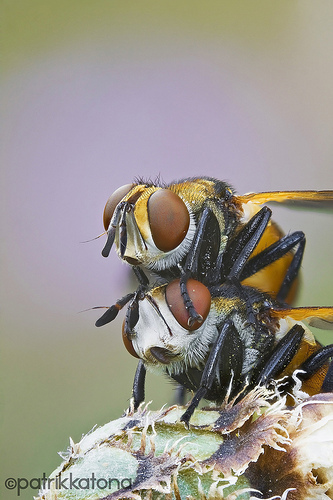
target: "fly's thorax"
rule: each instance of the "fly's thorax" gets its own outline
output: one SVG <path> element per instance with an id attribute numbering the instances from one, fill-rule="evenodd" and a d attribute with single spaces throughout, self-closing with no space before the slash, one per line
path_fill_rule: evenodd
<path id="1" fill-rule="evenodd" d="M 229 185 L 222 181 L 213 178 L 205 177 L 194 177 L 190 178 L 184 179 L 176 183 L 169 184 L 168 188 L 174 192 L 191 205 L 193 211 L 196 215 L 201 212 L 204 204 L 207 200 L 226 201 L 232 198 L 233 194 L 233 190 Z"/>
<path id="2" fill-rule="evenodd" d="M 185 202 L 189 204 L 193 213 L 197 216 L 201 213 L 205 202 L 210 198 L 214 198 L 215 194 L 214 186 L 214 182 L 212 180 L 204 179 L 186 179 L 177 183 L 169 185 L 169 189 L 178 195 Z"/>
<path id="3" fill-rule="evenodd" d="M 233 195 L 233 189 L 225 183 L 211 178 L 190 178 L 175 184 L 170 184 L 169 189 L 175 192 L 191 209 L 196 221 L 199 221 L 205 208 L 209 208 L 214 215 L 218 224 L 219 230 L 219 240 L 220 247 L 219 251 L 223 252 L 228 240 L 228 234 L 232 231 L 234 222 L 234 216 L 231 216 L 231 212 L 234 212 L 234 208 L 230 201 Z M 225 212 L 230 212 L 228 215 L 228 222 L 232 227 L 226 227 Z M 224 204 L 224 210 L 221 208 Z"/>
<path id="4" fill-rule="evenodd" d="M 246 310 L 246 305 L 244 300 L 240 298 L 238 294 L 235 294 L 233 288 L 227 285 L 223 285 L 218 289 L 220 294 L 212 299 L 212 305 L 216 311 L 218 317 L 221 324 L 228 317 L 236 311 L 239 311 L 240 314 L 244 314 Z"/>
<path id="5" fill-rule="evenodd" d="M 244 377 L 249 373 L 261 362 L 262 356 L 266 356 L 267 344 L 273 344 L 270 340 L 274 334 L 271 330 L 261 319 L 261 313 L 266 310 L 267 305 L 265 301 L 265 297 L 253 290 L 244 288 L 245 297 L 241 297 L 233 288 L 226 285 L 221 288 L 221 296 L 212 298 L 212 308 L 216 310 L 216 317 L 220 328 L 228 318 L 232 320 L 232 327 L 236 331 L 232 334 L 237 336 L 242 346 L 242 367 L 241 372 Z M 253 315 L 253 320 L 249 321 L 249 304 L 251 304 Z"/>
<path id="6" fill-rule="evenodd" d="M 165 371 L 167 366 L 169 373 L 179 373 L 190 367 L 202 368 L 207 357 L 211 345 L 216 339 L 218 334 L 216 318 L 216 312 L 212 309 L 200 327 L 192 332 L 180 325 L 170 310 L 165 297 L 166 285 L 153 289 L 139 304 L 139 319 L 133 330 L 133 334 L 131 339 L 133 347 L 140 358 L 144 360 L 147 369 L 154 371 Z"/>

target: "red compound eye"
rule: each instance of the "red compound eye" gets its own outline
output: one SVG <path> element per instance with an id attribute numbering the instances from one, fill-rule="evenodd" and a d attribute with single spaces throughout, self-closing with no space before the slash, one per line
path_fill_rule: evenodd
<path id="1" fill-rule="evenodd" d="M 110 222 L 112 218 L 115 208 L 125 195 L 127 195 L 134 186 L 134 184 L 126 184 L 117 189 L 109 198 L 105 206 L 103 216 L 103 221 L 105 229 L 108 230 Z"/>
<path id="2" fill-rule="evenodd" d="M 122 330 L 122 337 L 125 347 L 130 354 L 134 357 L 139 358 L 139 357 L 134 348 L 132 342 L 128 337 L 126 334 L 125 329 L 125 320 L 123 321 Z"/>
<path id="3" fill-rule="evenodd" d="M 171 282 L 166 289 L 166 301 L 171 311 L 175 318 L 182 327 L 190 331 L 195 330 L 200 327 L 202 323 L 196 322 L 191 326 L 188 325 L 189 314 L 184 304 L 180 289 L 180 282 L 178 279 Z M 207 287 L 200 282 L 190 278 L 187 283 L 187 289 L 190 297 L 197 312 L 203 317 L 203 322 L 207 317 L 210 309 L 211 301 L 211 296 Z"/>
<path id="4" fill-rule="evenodd" d="M 158 249 L 166 252 L 174 249 L 182 242 L 186 235 L 190 222 L 190 218 L 188 210 L 185 204 L 178 195 L 167 189 L 160 189 L 151 195 L 148 202 L 148 214 L 150 227 L 153 239 Z"/>

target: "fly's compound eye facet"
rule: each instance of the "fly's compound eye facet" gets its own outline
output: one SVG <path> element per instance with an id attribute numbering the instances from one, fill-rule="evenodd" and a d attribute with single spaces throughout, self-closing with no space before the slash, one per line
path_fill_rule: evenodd
<path id="1" fill-rule="evenodd" d="M 124 345 L 128 352 L 134 357 L 139 358 L 139 357 L 134 348 L 132 342 L 128 337 L 125 330 L 125 325 L 126 319 L 124 319 L 122 327 L 122 337 Z"/>
<path id="2" fill-rule="evenodd" d="M 105 230 L 108 230 L 112 217 L 116 207 L 123 197 L 127 195 L 130 191 L 133 188 L 134 184 L 127 184 L 120 187 L 111 195 L 106 204 L 104 210 L 103 217 L 103 221 Z"/>
<path id="3" fill-rule="evenodd" d="M 180 197 L 173 192 L 167 189 L 160 189 L 152 194 L 148 201 L 148 214 L 151 233 L 155 244 L 159 250 L 166 252 L 175 249 L 183 240 L 187 233 L 190 222 L 190 218 L 188 210 L 185 204 Z"/>
<path id="4" fill-rule="evenodd" d="M 177 321 L 181 326 L 187 330 L 192 331 L 197 329 L 200 327 L 207 317 L 210 309 L 211 301 L 211 296 L 207 287 L 197 280 L 191 279 L 187 280 L 187 290 L 190 298 L 197 312 L 202 316 L 203 320 L 202 322 L 195 321 L 191 326 L 188 325 L 189 315 L 184 303 L 180 288 L 180 281 L 177 279 L 168 284 L 166 291 L 166 301 L 170 310 Z"/>

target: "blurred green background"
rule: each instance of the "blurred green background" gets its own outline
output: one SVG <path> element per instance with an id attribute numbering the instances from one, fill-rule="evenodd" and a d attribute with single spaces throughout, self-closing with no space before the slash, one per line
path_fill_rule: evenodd
<path id="1" fill-rule="evenodd" d="M 107 260 L 101 257 L 104 238 L 85 244 L 79 243 L 102 233 L 102 213 L 106 200 L 115 189 L 139 176 L 169 180 L 192 175 L 209 175 L 229 181 L 241 194 L 249 191 L 333 188 L 333 91 L 333 5 L 330 0 L 306 1 L 146 1 L 56 0 L 4 1 L 0 3 L 2 26 L 2 76 L 1 83 L 2 125 L 2 156 L 1 331 L 2 355 L 1 416 L 2 437 L 1 498 L 14 498 L 17 494 L 4 488 L 5 477 L 38 477 L 49 474 L 61 461 L 56 452 L 67 448 L 69 435 L 77 442 L 83 433 L 118 416 L 127 406 L 136 364 L 123 347 L 120 332 L 122 317 L 99 331 L 93 326 L 100 312 L 82 310 L 98 305 L 109 305 L 134 286 L 127 268 L 113 254 Z M 303 305 L 333 305 L 332 280 L 333 215 L 274 209 L 275 218 L 287 232 L 301 228 L 307 235 L 307 247 L 303 265 L 303 286 L 298 302 Z M 148 376 L 147 397 L 155 410 L 173 398 L 173 388 L 166 380 Z M 31 498 L 36 492 L 30 489 L 22 493 L 20 498 Z M 331 336 L 320 333 L 320 338 L 328 343 Z"/>

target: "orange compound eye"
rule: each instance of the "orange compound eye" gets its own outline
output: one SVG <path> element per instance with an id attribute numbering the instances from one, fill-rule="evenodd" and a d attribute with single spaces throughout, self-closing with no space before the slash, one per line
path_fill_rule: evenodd
<path id="1" fill-rule="evenodd" d="M 167 189 L 160 189 L 152 194 L 148 201 L 148 214 L 150 227 L 152 236 L 157 248 L 165 252 L 175 249 L 183 240 L 186 236 L 190 221 L 190 217 L 187 207 L 180 197 L 173 192 Z"/>
<path id="2" fill-rule="evenodd" d="M 140 359 L 133 346 L 132 342 L 128 337 L 126 334 L 125 329 L 125 322 L 126 320 L 123 321 L 122 330 L 122 337 L 124 345 L 127 350 L 132 356 Z"/>
<path id="3" fill-rule="evenodd" d="M 112 218 L 114 211 L 116 207 L 123 197 L 127 195 L 134 186 L 134 184 L 127 184 L 118 188 L 109 198 L 105 206 L 103 216 L 103 223 L 106 230 L 108 230 L 110 222 Z"/>
<path id="4" fill-rule="evenodd" d="M 182 327 L 190 331 L 198 329 L 203 324 L 197 321 L 189 327 L 188 323 L 189 315 L 184 303 L 180 288 L 180 282 L 178 279 L 171 282 L 166 289 L 166 301 L 174 317 Z M 207 317 L 210 309 L 211 301 L 211 296 L 207 287 L 200 282 L 190 278 L 187 283 L 187 289 L 190 297 L 196 310 L 202 317 L 204 322 Z"/>

